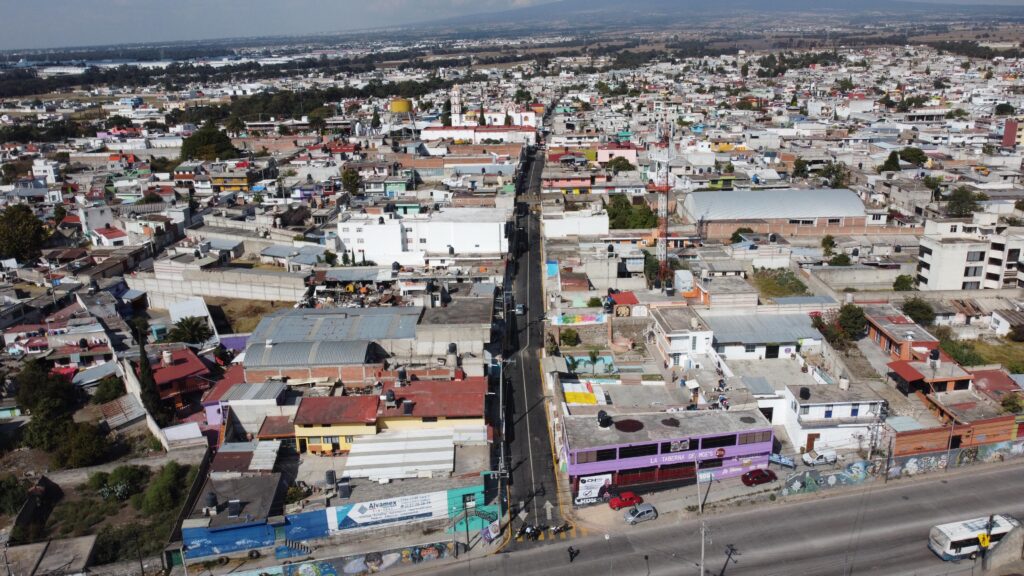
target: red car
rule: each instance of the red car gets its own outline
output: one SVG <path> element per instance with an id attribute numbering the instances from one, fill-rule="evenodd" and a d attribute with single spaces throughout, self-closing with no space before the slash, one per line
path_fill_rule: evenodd
<path id="1" fill-rule="evenodd" d="M 643 499 L 632 491 L 620 492 L 618 496 L 613 496 L 609 501 L 610 509 L 617 510 L 634 506 L 643 503 Z"/>
<path id="2" fill-rule="evenodd" d="M 776 481 L 777 477 L 774 471 L 765 469 L 756 469 L 743 474 L 741 477 L 743 484 L 747 486 L 755 486 Z"/>

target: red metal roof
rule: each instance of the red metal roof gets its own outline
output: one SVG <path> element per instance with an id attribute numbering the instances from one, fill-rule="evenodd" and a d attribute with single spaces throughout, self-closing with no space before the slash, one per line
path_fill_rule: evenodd
<path id="1" fill-rule="evenodd" d="M 903 379 L 905 382 L 911 382 L 924 379 L 924 375 L 919 372 L 907 361 L 900 360 L 888 363 L 887 366 Z"/>
<path id="2" fill-rule="evenodd" d="M 633 292 L 619 292 L 610 296 L 614 302 L 618 305 L 638 305 L 639 301 Z"/>
<path id="3" fill-rule="evenodd" d="M 308 397 L 301 400 L 294 419 L 294 424 L 298 425 L 311 424 L 326 425 L 356 423 L 372 423 L 376 421 L 379 396 L 343 396 L 321 397 Z"/>
<path id="4" fill-rule="evenodd" d="M 404 386 L 396 388 L 393 382 L 385 384 L 384 391 L 393 390 L 397 401 L 401 400 L 397 407 L 384 409 L 384 416 L 394 417 L 406 415 L 402 404 L 410 401 L 413 405 L 412 417 L 482 417 L 484 413 L 484 406 L 488 380 L 484 377 L 474 377 L 458 381 L 413 381 Z"/>
<path id="5" fill-rule="evenodd" d="M 1008 393 L 1021 392 L 1021 387 L 1003 370 L 979 370 L 972 372 L 972 378 L 976 389 L 999 403 Z"/>
<path id="6" fill-rule="evenodd" d="M 294 436 L 294 426 L 287 416 L 266 416 L 257 434 L 257 438 L 262 439 L 268 439 Z"/>
<path id="7" fill-rule="evenodd" d="M 121 238 L 127 236 L 125 232 L 119 229 L 111 227 L 106 227 L 104 228 L 99 228 L 94 230 L 94 232 L 106 238 L 111 239 Z"/>
<path id="8" fill-rule="evenodd" d="M 157 385 L 161 385 L 194 376 L 208 375 L 209 371 L 199 358 L 191 349 L 186 348 L 172 352 L 172 361 L 170 365 L 165 365 L 160 359 L 152 362 L 153 377 Z"/>
<path id="9" fill-rule="evenodd" d="M 224 372 L 223 378 L 219 381 L 208 391 L 203 399 L 203 404 L 210 404 L 218 402 L 229 389 L 238 384 L 245 382 L 244 369 L 241 364 L 234 364 Z"/>

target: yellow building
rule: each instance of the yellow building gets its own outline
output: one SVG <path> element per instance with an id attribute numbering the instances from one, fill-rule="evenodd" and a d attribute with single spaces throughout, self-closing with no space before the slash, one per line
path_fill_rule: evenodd
<path id="1" fill-rule="evenodd" d="M 377 433 L 377 412 L 379 400 L 378 396 L 332 396 L 302 398 L 294 419 L 294 428 L 298 452 L 307 452 L 329 454 L 348 451 L 354 438 L 363 435 L 373 435 Z"/>

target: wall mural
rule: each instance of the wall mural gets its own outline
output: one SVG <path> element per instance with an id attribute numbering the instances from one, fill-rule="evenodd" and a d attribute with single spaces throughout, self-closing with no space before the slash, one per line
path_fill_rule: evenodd
<path id="1" fill-rule="evenodd" d="M 311 561 L 284 566 L 280 576 L 359 576 L 384 572 L 391 568 L 412 565 L 433 560 L 448 558 L 454 553 L 452 541 L 431 544 L 403 547 L 382 551 L 352 555 L 330 559 Z"/>
<path id="2" fill-rule="evenodd" d="M 921 474 L 980 463 L 1000 462 L 1007 459 L 1024 456 L 1024 440 L 1017 440 L 981 445 L 947 451 L 933 452 L 895 458 L 888 462 L 888 479 L 917 476 Z M 837 470 L 817 469 L 809 469 L 788 475 L 781 491 L 782 496 L 811 493 L 843 486 L 857 485 L 874 476 L 884 476 L 887 463 L 885 459 L 877 459 L 872 461 L 857 460 Z"/>
<path id="3" fill-rule="evenodd" d="M 795 473 L 787 477 L 781 492 L 783 496 L 797 494 L 811 493 L 843 486 L 857 485 L 877 474 L 880 470 L 884 470 L 884 460 L 866 461 L 861 460 L 853 462 L 837 470 L 829 470 L 813 468 L 802 472 Z"/>

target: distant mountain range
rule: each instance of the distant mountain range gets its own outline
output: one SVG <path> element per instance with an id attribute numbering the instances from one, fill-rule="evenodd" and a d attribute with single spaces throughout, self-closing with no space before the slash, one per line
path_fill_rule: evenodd
<path id="1" fill-rule="evenodd" d="M 533 22 L 544 24 L 578 24 L 582 26 L 605 25 L 620 23 L 659 23 L 664 25 L 705 19 L 747 15 L 826 14 L 839 16 L 874 15 L 939 15 L 970 14 L 994 17 L 1024 17 L 1024 5 L 916 2 L 901 0 L 627 0 L 561 0 L 554 2 L 514 9 L 447 19 L 437 24 L 460 25 L 482 25 L 506 23 L 520 25 Z"/>

